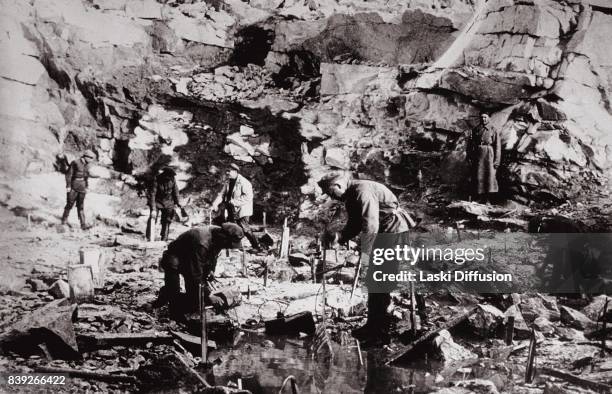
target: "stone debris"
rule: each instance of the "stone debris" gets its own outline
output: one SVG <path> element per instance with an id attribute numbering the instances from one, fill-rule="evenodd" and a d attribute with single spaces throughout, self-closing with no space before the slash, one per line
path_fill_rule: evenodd
<path id="1" fill-rule="evenodd" d="M 594 297 L 590 304 L 586 306 L 582 309 L 582 313 L 587 317 L 594 322 L 602 321 L 604 320 L 603 311 L 607 300 L 608 302 L 608 312 L 605 317 L 607 322 L 612 322 L 612 313 L 609 311 L 612 311 L 612 298 L 606 295 L 601 295 Z"/>
<path id="2" fill-rule="evenodd" d="M 566 306 L 561 306 L 560 311 L 560 318 L 562 322 L 574 328 L 583 330 L 594 327 L 595 323 L 585 315 L 582 313 Z"/>
<path id="3" fill-rule="evenodd" d="M 450 333 L 446 330 L 441 330 L 432 342 L 434 358 L 450 363 L 472 359 L 476 359 L 477 355 L 462 346 L 454 341 Z"/>
<path id="4" fill-rule="evenodd" d="M 49 290 L 49 286 L 41 280 L 37 279 L 30 279 L 26 281 L 31 287 L 33 292 L 42 292 L 47 291 Z"/>
<path id="5" fill-rule="evenodd" d="M 484 304 L 479 304 L 474 314 L 468 317 L 468 321 L 474 333 L 483 337 L 488 337 L 495 336 L 497 332 L 503 325 L 504 317 L 504 313 L 492 305 Z"/>
<path id="6" fill-rule="evenodd" d="M 65 299 L 60 299 L 52 302 L 32 312 L 25 315 L 18 321 L 6 328 L 0 336 L 0 345 L 5 352 L 10 351 L 20 354 L 36 354 L 41 353 L 39 345 L 43 345 L 50 356 L 54 358 L 73 359 L 80 356 L 73 325 L 77 309 L 76 305 L 72 305 Z"/>
<path id="7" fill-rule="evenodd" d="M 57 299 L 66 298 L 70 297 L 70 288 L 67 282 L 64 281 L 60 279 L 56 281 L 50 286 L 48 291 L 53 297 Z"/>

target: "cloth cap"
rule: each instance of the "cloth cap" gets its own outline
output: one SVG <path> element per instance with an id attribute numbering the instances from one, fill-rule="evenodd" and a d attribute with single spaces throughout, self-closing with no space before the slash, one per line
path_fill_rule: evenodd
<path id="1" fill-rule="evenodd" d="M 317 183 L 320 188 L 325 192 L 325 191 L 329 190 L 329 187 L 337 181 L 345 177 L 345 175 L 340 173 L 331 173 L 324 175 Z"/>
<path id="2" fill-rule="evenodd" d="M 95 159 L 96 157 L 93 151 L 89 150 L 87 150 L 83 153 L 82 157 L 90 158 L 91 159 Z"/>
<path id="3" fill-rule="evenodd" d="M 233 223 L 223 223 L 221 226 L 222 230 L 228 235 L 232 244 L 231 247 L 234 248 L 241 248 L 241 241 L 244 236 L 243 229 L 242 231 L 241 227 Z"/>
<path id="4" fill-rule="evenodd" d="M 238 171 L 240 170 L 240 168 L 237 164 L 233 163 L 230 164 L 230 169 L 232 169 Z"/>

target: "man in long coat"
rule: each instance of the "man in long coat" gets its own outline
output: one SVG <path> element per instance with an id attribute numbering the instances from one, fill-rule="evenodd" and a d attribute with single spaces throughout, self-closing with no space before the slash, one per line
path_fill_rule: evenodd
<path id="1" fill-rule="evenodd" d="M 496 174 L 501 160 L 501 140 L 496 129 L 491 126 L 489 122 L 489 115 L 484 112 L 481 116 L 481 122 L 471 133 L 468 139 L 467 148 L 467 158 L 470 168 L 472 184 L 472 195 L 477 199 L 484 201 L 489 201 L 493 193 L 497 193 L 499 190 Z"/>
<path id="2" fill-rule="evenodd" d="M 72 161 L 65 176 L 66 182 L 67 200 L 61 220 L 62 224 L 66 224 L 70 213 L 76 202 L 79 221 L 83 230 L 87 230 L 91 227 L 87 225 L 84 209 L 84 202 L 86 194 L 88 190 L 89 166 L 91 161 L 95 160 L 95 155 L 91 150 L 87 150 L 80 159 Z"/>
<path id="3" fill-rule="evenodd" d="M 253 188 L 251 183 L 243 176 L 239 172 L 239 167 L 232 163 L 227 173 L 228 181 L 212 203 L 212 210 L 216 211 L 222 203 L 222 209 L 226 209 L 228 214 L 227 220 L 237 224 L 242 230 L 254 249 L 259 252 L 260 247 L 257 239 L 252 232 L 249 224 L 249 220 L 253 213 Z"/>
<path id="4" fill-rule="evenodd" d="M 348 220 L 342 231 L 335 236 L 337 243 L 344 243 L 361 234 L 363 247 L 370 248 L 378 241 L 377 234 L 391 234 L 392 242 L 402 243 L 407 242 L 408 232 L 410 228 L 415 226 L 415 222 L 406 211 L 400 207 L 397 197 L 385 186 L 377 182 L 366 180 L 353 180 L 343 174 L 336 174 L 332 173 L 323 177 L 318 183 L 324 193 L 336 200 L 343 201 L 348 215 Z M 353 336 L 361 340 L 388 341 L 392 318 L 386 313 L 391 301 L 390 292 L 392 285 L 382 289 L 377 287 L 373 280 L 373 275 L 375 271 L 380 269 L 386 273 L 397 273 L 399 266 L 396 262 L 389 261 L 380 266 L 375 266 L 370 263 L 366 275 L 366 285 L 369 291 L 368 298 L 368 310 L 367 321 L 364 326 L 353 331 Z M 370 254 L 370 250 L 362 250 L 362 253 Z"/>

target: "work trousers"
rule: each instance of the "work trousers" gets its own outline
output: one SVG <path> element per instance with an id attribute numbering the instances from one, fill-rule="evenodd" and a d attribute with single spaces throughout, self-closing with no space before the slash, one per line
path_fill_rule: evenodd
<path id="1" fill-rule="evenodd" d="M 62 218 L 62 223 L 66 223 L 68 219 L 70 212 L 76 203 L 79 220 L 83 228 L 86 227 L 86 223 L 84 209 L 84 202 L 86 193 L 72 190 L 67 193 L 67 201 L 64 210 Z"/>

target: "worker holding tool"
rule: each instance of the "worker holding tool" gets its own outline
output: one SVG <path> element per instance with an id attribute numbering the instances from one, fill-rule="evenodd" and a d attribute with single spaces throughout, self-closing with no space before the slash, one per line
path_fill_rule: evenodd
<path id="1" fill-rule="evenodd" d="M 150 212 L 147 232 L 149 234 L 153 219 L 154 212 L 161 213 L 161 231 L 160 235 L 162 241 L 167 241 L 170 229 L 170 225 L 175 213 L 175 206 L 178 206 L 184 213 L 184 210 L 179 201 L 178 189 L 175 178 L 176 173 L 171 167 L 165 167 L 155 179 L 148 193 L 148 204 Z"/>
<path id="2" fill-rule="evenodd" d="M 409 214 L 400 207 L 397 197 L 385 186 L 377 182 L 366 180 L 352 180 L 348 175 L 340 173 L 332 173 L 323 177 L 318 183 L 323 192 L 335 200 L 343 201 L 348 215 L 348 220 L 343 230 L 338 233 L 328 233 L 324 235 L 323 243 L 328 245 L 343 244 L 360 234 L 362 235 L 362 255 L 369 255 L 372 247 L 378 239 L 377 234 L 387 233 L 394 234 L 392 242 L 405 242 L 410 228 L 416 224 Z M 369 291 L 367 321 L 365 325 L 353 331 L 353 336 L 361 340 L 368 339 L 373 342 L 388 342 L 392 320 L 386 311 L 391 302 L 390 290 L 374 290 L 372 279 L 374 268 L 383 270 L 387 273 L 397 272 L 400 267 L 392 262 L 385 262 L 381 267 L 369 264 L 366 276 L 366 285 Z"/>
<path id="3" fill-rule="evenodd" d="M 160 290 L 158 298 L 153 304 L 153 308 L 159 308 L 166 304 L 169 304 L 171 316 L 176 320 L 183 320 L 185 313 L 195 312 L 198 308 L 200 283 L 205 286 L 205 304 L 219 310 L 225 306 L 223 299 L 213 294 L 211 288 L 218 255 L 223 248 L 238 248 L 244 235 L 242 230 L 238 225 L 231 223 L 225 223 L 220 226 L 213 225 L 193 228 L 185 232 L 169 244 L 160 261 L 160 267 L 164 272 L 164 285 Z M 180 294 L 180 274 L 184 277 L 186 294 Z"/>

